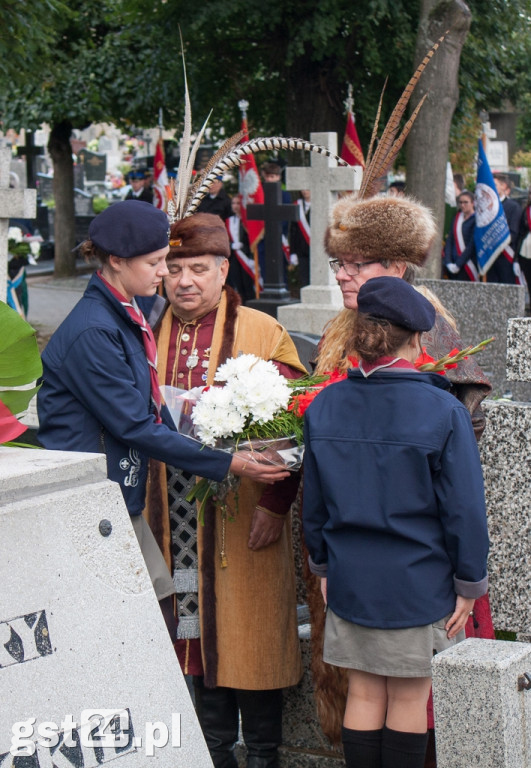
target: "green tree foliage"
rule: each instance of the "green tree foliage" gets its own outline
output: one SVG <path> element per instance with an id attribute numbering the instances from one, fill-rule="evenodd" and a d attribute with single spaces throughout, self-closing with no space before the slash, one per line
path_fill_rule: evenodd
<path id="1" fill-rule="evenodd" d="M 149 41 L 157 48 L 156 59 L 167 64 L 162 71 L 164 78 L 172 77 L 179 67 L 178 26 L 182 29 L 194 110 L 198 121 L 214 106 L 210 125 L 214 132 L 223 130 L 228 134 L 239 129 L 240 117 L 237 101 L 244 98 L 250 102 L 249 119 L 252 134 L 308 135 L 312 130 L 345 130 L 344 102 L 348 82 L 353 82 L 359 130 L 368 141 L 382 85 L 387 75 L 391 74 L 385 105 L 391 106 L 411 72 L 419 1 L 385 0 L 307 0 L 270 0 L 266 5 L 260 0 L 213 0 L 202 5 L 176 0 L 160 7 L 159 14 L 165 33 L 162 39 Z M 180 117 L 182 110 L 181 93 L 175 90 L 164 106 L 167 113 Z M 148 3 L 138 0 L 136 8 L 147 7 Z"/>
<path id="2" fill-rule="evenodd" d="M 156 107 L 149 97 L 150 90 L 145 80 L 140 87 L 133 74 L 140 73 L 149 64 L 152 53 L 145 47 L 145 19 L 136 18 L 134 12 L 127 14 L 123 0 L 69 0 L 69 11 L 55 18 L 55 26 L 50 25 L 45 47 L 40 53 L 38 63 L 24 70 L 20 79 L 13 77 L 0 85 L 0 117 L 4 127 L 36 129 L 44 121 L 52 127 L 49 149 L 54 165 L 54 195 L 56 203 L 55 234 L 55 274 L 72 274 L 75 268 L 75 256 L 72 252 L 75 242 L 72 158 L 70 139 L 73 128 L 84 128 L 92 122 L 107 121 L 127 125 L 134 121 L 140 124 L 153 124 L 156 118 Z"/>
<path id="3" fill-rule="evenodd" d="M 55 37 L 56 25 L 60 24 L 62 19 L 70 15 L 69 7 L 59 0 L 9 0 L 4 0 L 0 5 L 0 76 L 4 81 L 14 80 L 31 79 L 42 58 L 47 56 Z"/>
<path id="4" fill-rule="evenodd" d="M 244 97 L 249 103 L 249 122 L 252 135 L 276 134 L 308 136 L 311 131 L 334 130 L 341 136 L 345 123 L 344 102 L 349 81 L 353 83 L 358 130 L 363 146 L 367 147 L 383 82 L 389 78 L 381 117 L 386 118 L 412 71 L 421 0 L 267 0 L 209 0 L 200 4 L 182 0 L 69 0 L 67 9 L 60 0 L 4 0 L 0 13 L 0 66 L 11 75 L 0 80 L 0 118 L 4 127 L 35 128 L 45 121 L 52 125 L 64 159 L 71 130 L 96 121 L 111 121 L 125 127 L 155 125 L 159 107 L 164 109 L 165 124 L 180 128 L 183 112 L 183 88 L 179 26 L 182 31 L 196 129 L 213 107 L 210 125 L 214 138 L 237 131 L 241 120 L 237 102 Z M 467 0 L 474 17 L 461 60 L 460 80 L 461 96 L 455 122 L 471 121 L 471 113 L 498 106 L 503 97 L 524 108 L 520 131 L 523 138 L 530 136 L 529 68 L 531 0 Z M 67 215 L 73 229 L 73 211 Z"/>

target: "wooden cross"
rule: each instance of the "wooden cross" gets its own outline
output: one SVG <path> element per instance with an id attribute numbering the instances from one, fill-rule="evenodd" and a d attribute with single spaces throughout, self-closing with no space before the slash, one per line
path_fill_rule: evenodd
<path id="1" fill-rule="evenodd" d="M 34 218 L 36 214 L 36 189 L 9 189 L 9 181 L 10 163 L 12 155 L 11 149 L 7 145 L 4 139 L 0 139 L 0 300 L 5 302 L 7 293 L 7 272 L 8 240 L 9 218 Z"/>
<path id="2" fill-rule="evenodd" d="M 310 273 L 310 285 L 335 286 L 337 281 L 328 266 L 328 260 L 324 251 L 324 237 L 330 210 L 337 197 L 336 191 L 356 190 L 361 187 L 362 169 L 358 167 L 344 166 L 338 167 L 335 159 L 311 152 L 311 167 L 292 167 L 286 169 L 286 189 L 291 190 L 310 189 L 311 197 Z M 312 133 L 309 138 L 313 143 L 324 146 L 337 155 L 337 134 L 332 132 Z"/>
<path id="3" fill-rule="evenodd" d="M 263 186 L 264 192 L 264 204 L 251 204 L 247 206 L 247 218 L 251 220 L 263 220 L 265 224 L 264 240 L 265 244 L 265 262 L 264 289 L 261 294 L 260 303 L 260 309 L 264 300 L 271 300 L 278 303 L 290 299 L 290 295 L 286 288 L 284 278 L 284 256 L 282 248 L 282 221 L 299 221 L 299 211 L 298 206 L 291 204 L 282 204 L 282 192 L 280 182 L 264 182 Z"/>

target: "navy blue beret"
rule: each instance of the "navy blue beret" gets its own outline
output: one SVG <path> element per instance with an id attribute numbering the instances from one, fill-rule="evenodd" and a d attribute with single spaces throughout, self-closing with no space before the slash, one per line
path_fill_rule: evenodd
<path id="1" fill-rule="evenodd" d="M 359 312 L 388 320 L 391 323 L 415 331 L 428 331 L 433 327 L 435 320 L 435 309 L 429 301 L 412 286 L 401 278 L 384 276 L 370 279 L 360 287 L 357 302 Z"/>
<path id="2" fill-rule="evenodd" d="M 165 213 L 151 204 L 146 202 L 135 200 L 127 200 L 113 204 L 96 216 L 92 221 L 89 227 L 89 239 L 99 248 L 107 253 L 124 258 L 130 258 L 151 253 L 169 246 L 169 226 L 168 219 Z"/>

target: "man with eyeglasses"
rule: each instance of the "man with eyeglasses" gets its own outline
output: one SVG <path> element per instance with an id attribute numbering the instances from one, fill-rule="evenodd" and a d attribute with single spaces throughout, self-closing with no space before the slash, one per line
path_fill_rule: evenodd
<path id="1" fill-rule="evenodd" d="M 296 474 L 269 487 L 243 479 L 239 488 L 237 508 L 232 494 L 226 501 L 235 512 L 233 521 L 224 521 L 221 510 L 212 505 L 205 510 L 205 525 L 197 525 L 196 503 L 185 500 L 197 478 L 174 467 L 152 467 L 148 518 L 164 522 L 153 530 L 172 570 L 177 595 L 178 629 L 176 649 L 184 674 L 193 675 L 197 713 L 215 768 L 238 768 L 233 749 L 238 738 L 240 714 L 248 768 L 274 768 L 279 765 L 277 751 L 281 741 L 283 688 L 297 684 L 302 674 L 297 625 L 295 581 L 289 514 L 300 481 Z M 282 375 L 297 379 L 305 372 L 289 334 L 271 315 L 240 305 L 239 295 L 226 285 L 231 251 L 228 233 L 220 217 L 206 213 L 198 213 L 171 225 L 165 287 L 169 303 L 158 331 L 158 372 L 161 383 L 186 390 L 212 384 L 217 367 L 227 359 L 247 352 L 274 362 Z M 220 558 L 221 548 L 226 551 L 227 565 Z"/>
<path id="2" fill-rule="evenodd" d="M 320 343 L 316 364 L 316 373 L 337 370 L 343 372 L 356 365 L 358 356 L 352 342 L 358 304 L 357 300 L 360 287 L 373 277 L 390 276 L 413 283 L 417 269 L 424 265 L 436 232 L 436 225 L 429 210 L 406 196 L 401 198 L 385 196 L 359 200 L 352 194 L 339 200 L 331 211 L 330 224 L 325 235 L 325 247 L 330 259 L 330 267 L 335 275 L 342 293 L 344 308 L 327 325 Z M 470 412 L 477 439 L 481 436 L 486 421 L 479 405 L 491 390 L 490 384 L 473 359 L 460 362 L 456 368 L 446 373 L 452 384 L 451 390 Z M 327 712 L 327 732 L 340 736 L 342 723 L 334 720 L 341 708 L 343 694 L 338 680 L 334 683 L 321 658 L 314 657 L 311 662 L 319 711 Z M 422 335 L 421 344 L 433 358 L 438 359 L 454 348 L 463 346 L 455 329 L 442 314 L 449 317 L 436 297 L 425 289 L 420 289 L 437 308 L 436 321 L 432 330 Z M 313 648 L 320 649 L 324 626 L 323 600 L 314 576 L 310 577 L 307 588 L 312 627 Z M 473 615 L 467 624 L 467 636 L 494 638 L 488 599 L 486 595 L 476 602 Z M 353 730 L 342 737 L 350 742 L 359 738 L 364 743 L 364 732 Z M 434 754 L 432 737 L 428 749 L 428 761 Z M 433 729 L 433 718 L 430 712 L 429 727 Z M 352 488 L 353 501 L 356 497 L 356 489 Z M 435 764 L 427 761 L 426 766 Z"/>
<path id="3" fill-rule="evenodd" d="M 457 199 L 459 210 L 454 219 L 446 240 L 443 257 L 444 276 L 451 280 L 479 282 L 479 275 L 477 267 L 474 243 L 475 216 L 474 209 L 474 198 L 472 193 L 464 190 Z"/>

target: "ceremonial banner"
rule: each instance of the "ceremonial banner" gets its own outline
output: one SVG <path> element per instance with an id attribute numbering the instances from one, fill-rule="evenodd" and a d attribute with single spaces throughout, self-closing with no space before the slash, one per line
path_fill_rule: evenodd
<path id="1" fill-rule="evenodd" d="M 476 226 L 474 232 L 474 241 L 476 249 L 479 273 L 484 276 L 501 253 L 505 251 L 510 261 L 510 255 L 507 251 L 510 241 L 510 233 L 505 214 L 498 195 L 490 167 L 488 163 L 481 139 L 478 144 L 477 182 L 474 196 L 475 204 Z"/>
<path id="2" fill-rule="evenodd" d="M 154 184 L 153 188 L 154 196 L 153 204 L 158 208 L 162 210 L 166 210 L 166 192 L 165 188 L 168 184 L 168 178 L 165 163 L 165 159 L 162 139 L 159 139 L 156 146 L 154 161 Z"/>
<path id="3" fill-rule="evenodd" d="M 365 169 L 365 162 L 363 152 L 361 148 L 361 144 L 357 132 L 353 112 L 349 110 L 347 118 L 347 123 L 340 157 L 352 166 L 360 166 Z"/>
<path id="4" fill-rule="evenodd" d="M 264 222 L 256 220 L 247 220 L 247 206 L 251 204 L 264 204 L 264 194 L 254 155 L 252 153 L 246 156 L 239 168 L 239 190 L 241 197 L 241 217 L 243 225 L 248 234 L 251 250 L 254 250 L 263 236 L 264 232 Z M 244 118 L 242 122 L 242 130 L 246 133 L 241 141 L 248 141 L 248 133 L 247 120 Z"/>
<path id="5" fill-rule="evenodd" d="M 448 160 L 446 168 L 445 195 L 445 204 L 446 204 L 454 208 L 457 206 L 456 195 L 453 177 L 452 167 L 450 162 Z"/>

